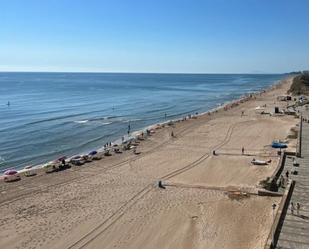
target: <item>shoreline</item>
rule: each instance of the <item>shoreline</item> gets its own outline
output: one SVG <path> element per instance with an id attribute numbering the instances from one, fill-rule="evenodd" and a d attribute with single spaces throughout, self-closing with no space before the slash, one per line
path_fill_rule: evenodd
<path id="1" fill-rule="evenodd" d="M 152 130 L 157 129 L 157 127 L 163 128 L 170 123 L 176 123 L 185 121 L 188 119 L 195 118 L 203 116 L 212 114 L 223 109 L 228 108 L 228 109 L 247 101 L 252 97 L 260 95 L 263 93 L 270 91 L 284 83 L 284 82 L 290 78 L 296 77 L 292 75 L 286 75 L 283 79 L 275 81 L 269 86 L 258 91 L 254 92 L 248 92 L 240 96 L 239 98 L 233 99 L 224 103 L 219 103 L 217 107 L 212 108 L 204 112 L 200 113 L 189 114 L 185 116 L 156 123 L 149 125 L 141 129 L 133 131 L 129 136 L 125 134 L 121 135 L 128 140 L 135 140 L 143 133 L 145 134 L 147 130 Z M 0 181 L 2 181 L 4 176 L 4 172 L 8 170 L 16 170 L 20 174 L 24 174 L 27 170 L 25 165 L 20 167 L 9 167 L 1 170 L 0 177 Z M 56 158 L 51 161 L 46 161 L 42 163 L 34 165 L 28 164 L 32 166 L 32 170 L 42 170 L 43 166 L 47 164 L 52 163 Z M 121 136 L 117 139 L 111 142 L 111 146 L 107 149 L 112 149 L 114 144 L 120 146 L 124 143 L 121 142 Z M 87 155 L 87 152 L 80 152 L 75 154 L 66 156 L 68 159 L 72 159 L 74 157 L 78 156 Z M 103 145 L 88 151 L 94 151 L 103 152 L 105 151 L 105 147 Z"/>

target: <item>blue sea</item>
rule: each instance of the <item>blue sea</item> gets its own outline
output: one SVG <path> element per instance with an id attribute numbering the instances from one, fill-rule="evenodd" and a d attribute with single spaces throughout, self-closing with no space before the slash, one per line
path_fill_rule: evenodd
<path id="1" fill-rule="evenodd" d="M 18 168 L 31 164 L 38 164 L 55 159 L 63 155 L 72 155 L 85 152 L 102 147 L 105 143 L 118 139 L 127 132 L 129 124 L 132 131 L 140 130 L 152 124 L 183 117 L 189 114 L 204 112 L 228 101 L 238 98 L 246 93 L 258 91 L 271 85 L 286 75 L 222 74 L 137 74 L 115 73 L 0 73 L 0 171 L 9 168 Z"/>

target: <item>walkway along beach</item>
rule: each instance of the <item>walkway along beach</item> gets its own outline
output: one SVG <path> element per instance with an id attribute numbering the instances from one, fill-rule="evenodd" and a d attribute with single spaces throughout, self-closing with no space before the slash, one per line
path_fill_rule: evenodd
<path id="1" fill-rule="evenodd" d="M 289 151 L 296 151 L 296 137 L 291 135 L 299 120 L 292 115 L 274 114 L 275 106 L 281 110 L 287 107 L 287 102 L 277 100 L 277 96 L 285 95 L 291 83 L 290 77 L 265 92 L 223 107 L 209 114 L 202 115 L 156 129 L 152 134 L 138 144 L 136 154 L 130 150 L 94 161 L 79 167 L 74 166 L 69 169 L 49 174 L 40 171 L 37 176 L 25 178 L 18 182 L 0 183 L 0 248 L 191 248 L 264 248 L 273 220 L 272 204 L 280 204 L 281 197 L 259 196 L 259 183 L 272 175 L 279 162 L 278 150 L 271 147 L 272 140 L 287 140 Z M 253 159 L 267 161 L 267 165 L 255 165 L 251 163 Z M 161 180 L 164 188 L 159 188 L 157 182 Z"/>
<path id="2" fill-rule="evenodd" d="M 290 198 L 286 202 L 286 208 L 283 213 L 283 216 L 279 225 L 278 234 L 275 238 L 275 243 L 278 248 L 297 248 L 304 249 L 309 247 L 308 231 L 309 227 L 309 176 L 308 158 L 309 158 L 308 150 L 309 146 L 309 122 L 308 124 L 309 116 L 308 108 L 300 107 L 299 110 L 302 115 L 303 120 L 301 125 L 302 127 L 302 131 L 300 139 L 302 146 L 300 146 L 300 152 L 298 157 L 288 157 L 284 166 L 284 172 L 288 171 L 291 173 L 290 180 L 295 185 L 291 192 Z M 295 209 L 292 210 L 292 202 Z"/>

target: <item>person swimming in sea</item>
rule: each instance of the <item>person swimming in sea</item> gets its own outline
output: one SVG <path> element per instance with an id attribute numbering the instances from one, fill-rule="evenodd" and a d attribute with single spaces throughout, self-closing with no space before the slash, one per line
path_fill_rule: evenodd
<path id="1" fill-rule="evenodd" d="M 10 101 L 8 101 L 7 106 L 10 106 Z"/>

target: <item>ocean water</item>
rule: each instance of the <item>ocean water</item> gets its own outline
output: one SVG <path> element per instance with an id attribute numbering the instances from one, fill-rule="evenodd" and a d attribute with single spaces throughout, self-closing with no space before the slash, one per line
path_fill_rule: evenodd
<path id="1" fill-rule="evenodd" d="M 188 114 L 204 112 L 226 102 L 237 98 L 246 93 L 258 91 L 285 77 L 285 75 L 221 74 L 140 74 L 96 73 L 0 73 L 0 171 L 9 168 L 18 168 L 31 164 L 40 164 L 63 155 L 72 155 L 100 148 L 107 142 L 113 141 L 127 133 L 129 124 L 132 131 L 139 130 L 149 125 L 169 119 L 180 118 Z"/>

